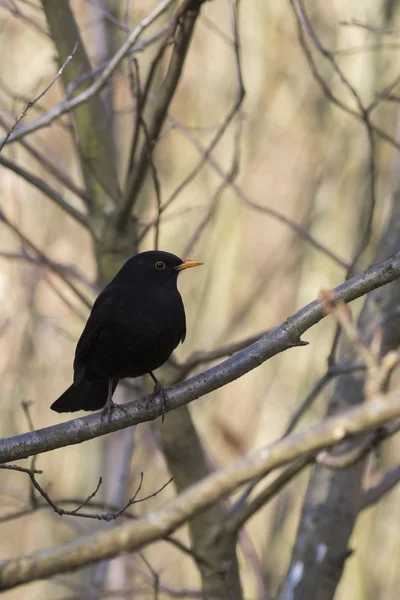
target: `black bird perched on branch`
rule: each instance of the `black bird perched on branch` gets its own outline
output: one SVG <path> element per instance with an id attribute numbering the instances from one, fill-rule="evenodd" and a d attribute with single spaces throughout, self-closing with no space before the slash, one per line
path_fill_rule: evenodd
<path id="1" fill-rule="evenodd" d="M 94 411 L 103 408 L 103 415 L 115 408 L 112 397 L 119 380 L 128 377 L 134 378 L 149 373 L 155 383 L 154 394 L 161 392 L 164 410 L 166 402 L 164 390 L 152 372 L 165 363 L 177 345 L 185 340 L 186 324 L 184 306 L 177 285 L 177 278 L 180 271 L 203 264 L 194 260 L 183 260 L 170 253 L 159 251 L 142 252 L 128 260 L 114 278 L 96 299 L 86 325 L 77 345 L 74 362 L 74 382 L 50 407 L 57 412 L 72 412 L 80 410 Z"/>

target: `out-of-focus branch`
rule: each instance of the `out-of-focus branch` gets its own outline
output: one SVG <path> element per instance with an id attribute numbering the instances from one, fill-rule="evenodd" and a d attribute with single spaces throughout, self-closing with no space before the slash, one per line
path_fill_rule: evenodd
<path id="1" fill-rule="evenodd" d="M 374 397 L 367 403 L 330 418 L 304 432 L 292 434 L 254 453 L 239 460 L 218 472 L 210 475 L 201 482 L 191 487 L 167 503 L 160 509 L 152 512 L 131 524 L 127 523 L 112 530 L 90 535 L 50 550 L 44 550 L 12 560 L 0 562 L 0 590 L 10 589 L 24 583 L 79 568 L 115 556 L 121 552 L 134 551 L 172 531 L 206 508 L 229 494 L 248 481 L 301 456 L 336 444 L 349 436 L 353 436 L 381 425 L 390 420 L 400 417 L 400 398 L 398 394 Z"/>
<path id="2" fill-rule="evenodd" d="M 363 435 L 359 443 L 346 452 L 333 454 L 326 451 L 320 452 L 316 458 L 316 462 L 329 469 L 344 469 L 356 463 L 370 453 L 377 450 L 381 443 L 400 431 L 400 423 L 393 423 L 378 429 L 372 433 L 367 435 Z"/>
<path id="3" fill-rule="evenodd" d="M 312 473 L 305 500 L 289 569 L 278 595 L 279 600 L 299 600 L 305 597 L 311 600 L 323 597 L 327 600 L 333 597 L 343 571 L 349 539 L 363 500 L 362 480 L 366 465 L 365 453 L 369 447 L 353 440 L 334 450 L 333 457 L 323 457 L 322 463 L 326 462 L 328 466 L 317 464 Z M 399 328 L 385 317 L 398 307 L 400 295 L 400 286 L 398 282 L 391 286 L 368 294 L 361 312 L 357 330 L 350 320 L 343 319 L 345 308 L 336 313 L 349 340 L 344 340 L 340 352 L 340 361 L 354 363 L 359 353 L 366 362 L 365 373 L 342 375 L 337 381 L 328 406 L 328 415 L 335 414 L 349 407 L 364 402 L 369 403 L 369 396 L 374 389 L 385 389 L 389 372 L 394 362 L 380 364 L 380 356 L 395 357 L 389 352 L 399 346 Z M 377 260 L 382 259 L 398 248 L 398 229 L 400 221 L 400 198 L 396 195 L 393 200 L 392 211 L 378 251 Z M 303 565 L 302 577 L 293 585 L 296 567 L 299 562 Z M 380 344 L 376 343 L 376 330 L 381 330 Z M 335 464 L 346 468 L 335 469 L 329 468 Z M 324 548 L 323 559 L 320 558 L 320 548 Z M 347 457 L 351 465 L 346 467 Z M 339 562 L 337 557 L 344 557 Z"/>
<path id="4" fill-rule="evenodd" d="M 396 149 L 400 150 L 400 143 L 385 131 L 369 120 L 369 114 L 377 105 L 382 99 L 378 95 L 375 102 L 370 106 L 364 109 L 360 103 L 360 99 L 358 95 L 354 94 L 355 90 L 337 64 L 334 58 L 334 53 L 323 46 L 310 25 L 308 18 L 304 19 L 305 12 L 303 4 L 300 0 L 289 0 L 295 16 L 297 24 L 299 41 L 304 53 L 312 74 L 318 84 L 329 101 L 349 115 L 355 118 L 365 124 L 366 115 L 369 122 L 370 131 L 379 138 L 388 143 Z M 357 105 L 360 110 L 355 109 L 341 100 L 333 91 L 322 76 L 318 67 L 307 45 L 305 33 L 307 33 L 320 54 L 329 61 L 342 82 L 355 99 Z"/>
<path id="5" fill-rule="evenodd" d="M 31 27 L 41 34 L 52 38 L 49 32 L 45 30 L 41 24 L 30 16 L 23 12 L 18 5 L 14 2 L 9 2 L 6 4 L 1 2 L 1 8 L 4 8 L 10 12 L 15 18 L 25 22 Z M 36 8 L 36 6 L 31 3 L 31 9 L 32 7 Z"/>
<path id="6" fill-rule="evenodd" d="M 302 42 L 303 48 L 310 63 L 316 67 L 309 52 L 304 39 L 304 31 L 322 57 L 328 61 L 337 76 L 344 87 L 352 96 L 358 109 L 358 117 L 365 126 L 369 147 L 369 168 L 370 196 L 366 208 L 364 205 L 364 212 L 366 216 L 364 229 L 355 249 L 353 259 L 349 269 L 348 276 L 352 275 L 352 271 L 368 244 L 372 231 L 372 223 L 376 201 L 376 176 L 375 153 L 375 131 L 370 117 L 372 111 L 381 100 L 378 96 L 369 107 L 365 107 L 360 96 L 337 62 L 333 54 L 323 44 L 317 35 L 310 20 L 303 4 L 303 0 L 290 0 L 295 14 L 298 25 L 299 35 Z M 318 77 L 328 98 L 333 101 L 335 98 L 330 89 L 321 76 Z"/>
<path id="7" fill-rule="evenodd" d="M 82 302 L 85 305 L 89 308 L 91 308 L 92 304 L 88 299 L 70 279 L 64 269 L 58 269 L 56 263 L 50 261 L 42 251 L 30 240 L 25 236 L 15 224 L 11 222 L 0 208 L 0 221 L 6 224 L 18 237 L 21 243 L 22 244 L 34 252 L 40 262 L 59 276 L 62 280 Z"/>
<path id="8" fill-rule="evenodd" d="M 236 552 L 236 540 L 232 538 L 215 540 L 213 533 L 217 524 L 224 520 L 226 514 L 223 506 L 219 503 L 214 503 L 206 510 L 189 521 L 191 541 L 197 566 L 202 576 L 202 588 L 206 597 L 219 598 L 227 597 L 228 590 L 232 590 L 232 595 L 235 599 L 240 600 L 242 594 L 241 590 Z M 160 427 L 160 434 L 163 452 L 170 472 L 173 476 L 178 495 L 209 476 L 210 468 L 201 442 L 186 406 L 183 406 L 171 415 L 172 419 L 167 419 Z"/>
<path id="9" fill-rule="evenodd" d="M 42 167 L 68 189 L 78 197 L 85 202 L 89 202 L 90 198 L 86 191 L 78 186 L 73 180 L 61 167 L 50 160 L 48 154 L 46 154 L 47 149 L 40 150 L 23 138 L 20 142 L 21 146 L 33 157 L 34 157 L 41 166 Z M 4 119 L 0 115 L 0 124 L 4 127 L 6 127 Z"/>
<path id="10" fill-rule="evenodd" d="M 117 587 L 112 589 L 112 591 L 96 591 L 96 600 L 128 600 L 129 598 L 140 597 L 141 594 L 143 598 L 162 594 L 162 598 L 182 598 L 185 600 L 192 598 L 205 598 L 201 589 L 185 588 L 179 588 L 170 586 L 157 581 L 156 586 L 150 575 L 141 570 L 139 572 L 151 586 L 136 585 L 131 587 Z M 93 597 L 93 589 L 88 586 L 73 586 L 79 588 L 77 594 L 72 594 L 67 596 L 63 596 L 64 600 L 91 600 Z M 138 573 L 138 569 L 135 565 L 130 564 L 131 568 Z M 71 588 L 71 582 L 63 584 L 68 588 Z M 62 582 L 54 580 L 55 583 L 60 583 Z"/>
<path id="11" fill-rule="evenodd" d="M 110 203 L 115 203 L 119 196 L 119 190 L 113 148 L 112 133 L 109 128 L 105 107 L 100 96 L 94 94 L 88 102 L 74 109 L 71 113 L 74 124 L 80 164 L 87 191 L 90 196 L 89 206 L 92 212 L 97 213 Z M 63 62 L 71 47 L 79 41 L 79 45 L 75 57 L 68 72 L 68 77 L 62 76 L 65 88 L 68 82 L 91 70 L 91 65 L 76 22 L 69 3 L 65 2 L 59 3 L 52 0 L 42 0 L 42 5 L 57 51 L 59 62 Z M 90 78 L 84 86 L 93 82 Z"/>
<path id="12" fill-rule="evenodd" d="M 31 173 L 22 167 L 0 155 L 0 164 L 6 168 L 12 171 L 29 183 L 35 187 L 51 200 L 66 213 L 87 229 L 90 229 L 89 223 L 86 216 L 70 204 L 54 189 L 42 179 Z"/>
<path id="13" fill-rule="evenodd" d="M 6 252 L 0 251 L 0 258 L 12 261 L 21 261 L 30 264 L 39 268 L 45 268 L 54 273 L 62 273 L 64 277 L 71 277 L 79 281 L 98 294 L 100 292 L 99 288 L 92 282 L 78 269 L 74 265 L 59 263 L 47 257 L 45 259 L 40 256 L 34 257 L 29 254 L 24 250 L 21 252 Z M 89 308 L 91 303 L 86 303 Z"/>
<path id="14" fill-rule="evenodd" d="M 129 160 L 127 190 L 133 193 L 126 198 L 126 215 L 122 214 L 123 227 L 137 198 L 149 167 L 152 171 L 156 189 L 157 201 L 157 216 L 155 222 L 155 247 L 157 247 L 161 212 L 161 195 L 158 191 L 156 172 L 152 159 L 152 152 L 166 117 L 169 104 L 178 85 L 194 28 L 203 1 L 190 1 L 181 4 L 181 17 L 176 31 L 174 47 L 165 78 L 149 110 L 150 115 L 145 122 L 144 111 L 160 60 L 165 50 L 165 41 L 160 47 L 151 65 L 143 91 L 140 86 L 139 73 L 137 66 L 131 77 L 133 94 L 136 99 L 136 109 L 139 113 L 136 120 L 136 129 Z M 204 595 L 212 597 L 226 597 L 230 594 L 238 600 L 241 596 L 235 541 L 221 539 L 216 543 L 209 544 L 215 523 L 219 523 L 224 516 L 224 507 L 216 505 L 188 523 L 195 554 L 203 558 L 197 565 L 202 575 Z M 187 407 L 182 406 L 180 410 L 174 412 L 160 428 L 163 451 L 169 471 L 172 473 L 178 493 L 207 476 L 210 469 L 202 444 L 198 436 Z M 222 130 L 222 133 L 236 114 L 244 96 L 240 65 L 239 46 L 236 24 L 236 14 L 232 22 L 235 29 L 235 50 L 237 81 L 237 89 L 234 109 Z M 141 149 L 137 151 L 138 145 L 139 125 L 143 131 L 143 142 Z M 237 170 L 238 151 L 234 151 L 233 170 Z M 212 566 L 204 564 L 204 556 Z M 182 371 L 176 379 L 181 379 Z"/>
<path id="15" fill-rule="evenodd" d="M 190 255 L 195 245 L 198 241 L 201 235 L 211 221 L 220 203 L 222 197 L 230 182 L 236 180 L 239 173 L 242 150 L 242 118 L 241 107 L 245 97 L 245 89 L 243 81 L 240 52 L 240 45 L 237 18 L 237 6 L 235 10 L 232 0 L 233 24 L 233 44 L 235 59 L 236 85 L 237 90 L 236 95 L 236 100 L 233 108 L 229 113 L 221 129 L 224 130 L 236 114 L 236 118 L 233 149 L 233 154 L 231 162 L 231 166 L 226 177 L 222 179 L 210 203 L 207 213 L 196 228 L 186 245 L 183 255 L 186 256 Z"/>
<path id="16" fill-rule="evenodd" d="M 246 503 L 246 499 L 255 486 L 263 478 L 258 478 L 250 484 L 249 488 L 227 516 L 225 523 L 221 523 L 220 530 L 232 532 L 238 531 L 258 510 L 262 508 L 278 493 L 299 473 L 308 465 L 316 462 L 330 469 L 343 469 L 350 466 L 360 460 L 370 452 L 377 449 L 379 445 L 400 430 L 400 423 L 391 423 L 384 427 L 378 428 L 370 434 L 363 434 L 360 443 L 344 454 L 334 455 L 327 450 L 323 450 L 316 454 L 305 455 L 292 463 L 277 476 L 273 482 L 268 485 L 256 496 Z M 366 506 L 378 502 L 379 498 L 396 485 L 397 469 L 387 474 L 378 485 L 366 493 L 365 500 Z"/>
<path id="17" fill-rule="evenodd" d="M 40 474 L 44 473 L 40 470 L 34 469 L 25 468 L 17 465 L 3 464 L 1 466 L 0 464 L 0 468 L 6 470 L 11 470 L 28 474 L 29 476 L 33 476 L 36 474 Z"/>
<path id="18" fill-rule="evenodd" d="M 330 469 L 343 469 L 352 465 L 372 451 L 377 450 L 379 445 L 400 430 L 400 423 L 394 423 L 377 429 L 372 433 L 363 435 L 359 443 L 348 451 L 344 453 L 335 455 L 324 449 L 316 455 L 305 456 L 290 465 L 270 484 L 246 504 L 246 500 L 257 485 L 264 478 L 260 477 L 253 480 L 231 510 L 225 524 L 221 524 L 221 529 L 236 531 L 261 508 L 267 503 L 299 472 L 308 464 L 316 462 Z M 287 432 L 283 437 L 291 433 Z"/>
<path id="19" fill-rule="evenodd" d="M 397 466 L 383 476 L 381 480 L 374 486 L 370 488 L 365 492 L 363 501 L 360 510 L 363 510 L 368 508 L 380 501 L 382 497 L 392 490 L 400 481 L 400 466 Z"/>
<path id="20" fill-rule="evenodd" d="M 103 70 L 101 75 L 85 90 L 78 95 L 71 99 L 66 98 L 59 104 L 44 115 L 33 122 L 15 132 L 8 138 L 7 143 L 11 143 L 39 129 L 50 125 L 57 119 L 64 114 L 71 112 L 75 108 L 91 99 L 95 95 L 99 93 L 129 51 L 134 45 L 144 30 L 152 24 L 175 0 L 163 0 L 131 33 L 126 40 Z M 172 28 L 175 22 L 168 25 Z"/>
<path id="21" fill-rule="evenodd" d="M 255 342 L 263 336 L 267 334 L 270 331 L 268 330 L 239 341 L 207 351 L 195 351 L 188 357 L 186 361 L 181 363 L 177 362 L 172 358 L 169 361 L 172 367 L 178 371 L 177 375 L 173 377 L 173 382 L 176 383 L 188 376 L 188 374 L 199 366 L 209 362 L 211 362 L 224 357 L 232 355 Z"/>
<path id="22" fill-rule="evenodd" d="M 7 134 L 0 142 L 0 153 L 14 131 L 18 124 L 26 115 L 30 108 L 32 108 L 36 103 L 40 101 L 63 73 L 64 69 L 72 59 L 78 47 L 77 41 L 72 51 L 66 58 L 56 75 L 47 87 L 37 96 L 33 100 L 28 102 L 25 106 L 22 111 L 16 119 L 14 123 Z"/>
<path id="23" fill-rule="evenodd" d="M 234 598 L 238 600 L 242 599 L 242 593 L 236 549 L 236 536 L 224 535 L 215 538 L 215 528 L 226 518 L 226 509 L 221 503 L 216 503 L 194 518 L 188 523 L 193 548 L 197 556 L 201 556 L 202 560 L 197 565 L 202 577 L 203 596 L 213 598 Z M 211 467 L 187 405 L 177 411 L 159 428 L 164 454 L 169 470 L 173 475 L 178 494 L 202 480 L 210 473 Z M 229 3 L 232 24 L 236 79 L 234 109 L 230 111 L 222 130 L 225 131 L 230 121 L 237 115 L 235 141 L 229 178 L 234 179 L 238 173 L 240 164 L 241 120 L 239 110 L 244 97 L 244 89 L 242 77 L 238 26 L 237 3 L 232 0 Z M 193 243 L 207 224 L 227 183 L 223 180 L 218 187 L 208 214 L 199 225 L 192 238 Z M 159 226 L 161 205 L 159 202 L 156 232 Z M 185 249 L 184 256 L 190 251 L 191 243 L 190 240 Z M 205 565 L 205 560 L 212 565 Z"/>
<path id="24" fill-rule="evenodd" d="M 168 411 L 175 409 L 231 382 L 257 367 L 270 358 L 283 351 L 307 343 L 300 340 L 302 334 L 325 317 L 324 305 L 320 300 L 315 300 L 296 313 L 279 326 L 249 346 L 223 362 L 167 390 L 168 400 Z M 0 463 L 18 460 L 40 452 L 45 452 L 56 448 L 78 443 L 139 423 L 155 419 L 162 414 L 161 400 L 149 403 L 150 396 L 124 405 L 124 411 L 114 411 L 109 422 L 102 422 L 100 415 L 93 415 L 70 421 L 63 424 L 0 440 Z M 338 286 L 333 291 L 333 297 L 348 303 L 400 277 L 400 252 L 392 258 L 378 264 Z"/>
<path id="25" fill-rule="evenodd" d="M 142 91 L 141 86 L 139 64 L 135 56 L 128 63 L 129 67 L 130 85 L 132 97 L 135 102 L 135 110 L 136 114 L 134 126 L 133 137 L 131 144 L 127 166 L 127 184 L 135 163 L 141 131 L 142 129 L 147 136 L 146 143 L 149 144 L 150 140 L 146 122 L 144 116 L 150 92 L 152 86 L 160 64 L 167 48 L 174 41 L 166 37 L 160 45 L 150 66 L 145 83 Z M 133 65 L 134 69 L 131 68 Z"/>
<path id="26" fill-rule="evenodd" d="M 165 120 L 170 103 L 174 95 L 180 80 L 185 60 L 200 10 L 204 0 L 186 0 L 180 8 L 175 34 L 175 41 L 167 72 L 160 89 L 157 94 L 157 99 L 152 108 L 152 112 L 147 127 L 147 133 L 150 143 L 154 144 L 158 137 Z M 124 201 L 116 220 L 117 229 L 122 232 L 126 227 L 132 208 L 140 193 L 150 165 L 147 142 L 142 147 L 139 157 L 128 176 Z"/>
<path id="27" fill-rule="evenodd" d="M 0 516 L 0 523 L 3 523 L 18 519 L 25 516 L 30 515 L 40 510 L 45 510 L 51 508 L 47 501 L 40 501 L 39 498 L 35 506 L 29 506 L 7 514 Z M 212 565 L 202 557 L 198 555 L 181 541 L 171 535 L 167 534 L 162 536 L 162 540 L 170 544 L 179 550 L 198 564 L 203 563 L 205 567 L 212 568 Z M 92 498 L 90 501 L 90 507 L 101 511 L 100 515 L 104 515 L 108 514 L 112 515 L 116 514 L 121 510 L 120 506 L 98 501 Z M 77 508 L 84 506 L 87 502 L 88 498 L 73 498 L 69 499 L 58 499 L 53 502 L 59 507 L 73 504 L 77 505 Z M 122 520 L 132 520 L 136 521 L 139 517 L 128 509 L 121 514 Z M 13 465 L 5 465 L 5 469 L 26 472 L 27 469 Z M 37 470 L 36 473 L 41 475 L 41 471 Z M 71 511 L 71 516 L 74 516 L 73 511 Z M 103 521 L 108 519 L 99 519 Z"/>
<path id="28" fill-rule="evenodd" d="M 369 32 L 373 33 L 379 36 L 384 35 L 388 35 L 398 37 L 398 31 L 386 26 L 374 26 L 355 18 L 352 18 L 348 20 L 343 20 L 339 21 L 339 25 L 350 27 L 355 27 L 365 29 Z"/>
<path id="29" fill-rule="evenodd" d="M 220 137 L 217 133 L 207 147 L 202 144 L 193 134 L 190 129 L 184 126 L 181 122 L 169 113 L 169 119 L 197 149 L 202 154 L 202 159 L 193 172 L 190 177 L 197 175 L 198 170 L 206 162 L 224 179 L 237 195 L 248 207 L 272 217 L 291 229 L 301 238 L 326 255 L 339 265 L 347 269 L 349 265 L 346 261 L 313 237 L 306 229 L 281 213 L 274 209 L 260 204 L 251 199 L 234 180 L 229 181 L 229 175 L 211 153 Z M 181 190 L 183 185 L 187 183 L 187 178 L 167 200 L 161 208 L 162 213 Z M 154 223 L 149 223 L 140 236 L 143 237 Z"/>
<path id="30" fill-rule="evenodd" d="M 282 435 L 284 436 L 292 432 L 302 417 L 325 387 L 334 377 L 345 374 L 364 370 L 365 366 L 362 364 L 358 364 L 340 365 L 334 364 L 328 366 L 326 373 L 316 381 L 316 382 L 309 392 L 290 417 L 289 421 Z"/>
<path id="31" fill-rule="evenodd" d="M 243 503 L 237 506 L 230 513 L 225 522 L 221 524 L 221 531 L 228 531 L 232 534 L 239 531 L 244 524 L 259 510 L 262 508 L 274 497 L 298 474 L 309 464 L 313 461 L 314 455 L 305 455 L 294 461 L 287 467 L 275 478 L 273 482 L 266 486 L 257 496 L 247 503 Z"/>

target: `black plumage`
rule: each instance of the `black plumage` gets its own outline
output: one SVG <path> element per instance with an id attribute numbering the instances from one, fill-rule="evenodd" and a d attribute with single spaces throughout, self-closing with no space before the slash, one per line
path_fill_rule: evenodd
<path id="1" fill-rule="evenodd" d="M 155 392 L 164 391 L 152 372 L 166 362 L 174 349 L 185 339 L 186 325 L 184 305 L 177 287 L 177 278 L 181 270 L 203 264 L 198 261 L 185 261 L 170 253 L 159 251 L 149 251 L 137 255 L 128 260 L 110 283 L 96 299 L 86 325 L 77 345 L 74 363 L 74 382 L 50 407 L 57 412 L 72 412 L 80 410 L 97 410 L 104 407 L 109 411 L 114 405 L 112 397 L 119 380 L 128 377 L 136 377 L 149 373 L 156 383 Z"/>

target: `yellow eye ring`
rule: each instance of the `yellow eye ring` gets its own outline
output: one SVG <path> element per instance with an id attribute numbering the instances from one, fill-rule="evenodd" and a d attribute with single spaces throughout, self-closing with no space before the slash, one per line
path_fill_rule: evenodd
<path id="1" fill-rule="evenodd" d="M 164 262 L 160 261 L 158 261 L 155 263 L 155 267 L 159 270 L 161 271 L 165 269 L 166 266 Z"/>

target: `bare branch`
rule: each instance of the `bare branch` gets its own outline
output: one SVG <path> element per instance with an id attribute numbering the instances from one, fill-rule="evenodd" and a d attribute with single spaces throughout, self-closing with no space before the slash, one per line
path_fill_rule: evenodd
<path id="1" fill-rule="evenodd" d="M 0 155 L 0 164 L 9 169 L 24 179 L 39 190 L 61 208 L 63 211 L 88 230 L 90 229 L 89 223 L 87 217 L 82 213 L 70 204 L 54 189 L 49 186 L 44 180 L 29 172 L 22 167 Z"/>
<path id="2" fill-rule="evenodd" d="M 79 502 L 78 506 L 71 510 L 62 509 L 59 504 L 52 500 L 49 494 L 39 483 L 36 478 L 37 473 L 42 475 L 43 471 L 32 468 L 25 468 L 14 465 L 5 464 L 0 466 L 0 469 L 4 469 L 17 471 L 28 474 L 33 487 L 53 510 L 60 516 L 71 516 L 110 522 L 115 520 L 126 512 L 129 508 L 135 504 L 141 503 L 157 496 L 172 482 L 172 477 L 156 491 L 142 498 L 136 499 L 142 487 L 143 481 L 143 471 L 140 475 L 140 482 L 134 495 L 122 507 L 109 511 L 101 513 L 87 512 L 82 512 L 82 508 L 86 507 L 90 509 L 90 502 L 97 494 L 102 484 L 101 476 L 96 487 L 84 500 Z M 20 518 L 22 511 L 13 515 L 6 516 L 4 520 L 11 520 L 11 518 Z M 35 500 L 30 510 L 24 514 L 35 511 L 40 506 Z M 64 502 L 71 502 L 71 500 L 65 500 Z"/>
<path id="3" fill-rule="evenodd" d="M 234 510 L 232 510 L 227 518 L 226 523 L 221 526 L 221 530 L 226 530 L 231 533 L 238 532 L 241 528 L 256 512 L 262 508 L 274 497 L 298 474 L 309 464 L 314 460 L 314 455 L 306 455 L 294 461 L 287 467 L 275 478 L 273 482 L 268 485 L 254 498 L 246 504 L 236 505 Z"/>
<path id="4" fill-rule="evenodd" d="M 172 531 L 213 503 L 221 499 L 246 482 L 305 454 L 334 445 L 347 438 L 376 427 L 392 419 L 400 417 L 400 395 L 389 395 L 376 397 L 364 405 L 348 410 L 337 416 L 329 418 L 305 432 L 290 435 L 260 450 L 252 455 L 243 458 L 220 471 L 210 475 L 201 482 L 189 488 L 177 497 L 166 503 L 163 507 L 132 523 L 126 523 L 109 531 L 105 531 L 87 536 L 58 547 L 0 563 L 0 590 L 10 589 L 18 585 L 59 573 L 70 571 L 115 556 L 121 552 L 134 551 Z"/>
<path id="5" fill-rule="evenodd" d="M 383 476 L 379 483 L 372 487 L 368 489 L 365 493 L 363 503 L 360 509 L 361 510 L 367 509 L 375 504 L 380 501 L 382 497 L 392 490 L 400 481 L 400 466 L 397 466 Z"/>
<path id="6" fill-rule="evenodd" d="M 98 78 L 88 88 L 78 95 L 71 99 L 66 98 L 59 104 L 44 115 L 28 125 L 9 135 L 6 141 L 0 139 L 0 145 L 4 145 L 4 143 L 11 143 L 43 127 L 48 126 L 65 113 L 70 112 L 79 105 L 87 101 L 100 92 L 116 69 L 134 45 L 142 33 L 146 29 L 162 14 L 163 14 L 175 0 L 162 0 L 158 6 L 133 30 L 124 43 L 119 49 Z M 163 33 L 167 30 L 172 30 L 176 22 L 176 17 L 174 17 L 171 22 L 164 26 Z"/>
<path id="7" fill-rule="evenodd" d="M 250 208 L 270 216 L 288 227 L 297 234 L 300 238 L 305 240 L 318 250 L 325 254 L 340 266 L 347 269 L 349 265 L 346 261 L 337 255 L 323 244 L 317 240 L 303 227 L 273 208 L 261 205 L 250 198 L 236 182 L 229 180 L 229 175 L 211 154 L 215 146 L 220 138 L 221 132 L 218 132 L 207 147 L 200 143 L 193 135 L 190 130 L 169 113 L 169 119 L 183 134 L 186 138 L 190 140 L 202 155 L 202 159 L 191 174 L 180 185 L 166 201 L 162 210 L 165 210 L 181 190 L 182 186 L 187 184 L 197 173 L 197 170 L 201 168 L 206 160 L 221 177 L 228 182 L 230 187 L 234 190 L 238 197 Z M 147 231 L 154 223 L 150 223 L 144 230 L 141 235 L 141 239 L 146 235 Z M 224 121 L 223 126 L 225 131 L 226 123 L 231 114 L 231 111 Z"/>
<path id="8" fill-rule="evenodd" d="M 303 333 L 324 318 L 324 304 L 316 300 L 288 319 L 282 324 L 245 349 L 218 365 L 188 380 L 168 389 L 168 411 L 172 410 L 225 385 L 257 367 L 273 356 L 289 348 L 304 345 L 300 338 Z M 161 401 L 149 402 L 150 396 L 124 405 L 124 411 L 114 411 L 109 422 L 102 422 L 99 415 L 93 415 L 70 421 L 63 424 L 20 435 L 9 439 L 0 439 L 0 463 L 12 461 L 67 445 L 79 443 L 138 423 L 155 419 L 163 413 Z M 333 298 L 349 302 L 400 277 L 400 252 L 392 258 L 386 260 L 345 282 L 333 290 Z"/>
<path id="9" fill-rule="evenodd" d="M 57 269 L 56 264 L 48 260 L 45 254 L 30 240 L 25 236 L 15 224 L 11 222 L 0 208 L 0 221 L 4 223 L 16 234 L 23 245 L 26 246 L 35 253 L 40 261 L 51 269 L 57 274 L 83 303 L 85 305 L 89 308 L 91 308 L 92 304 L 86 297 L 66 275 L 65 271 Z M 0 160 L 1 162 L 1 155 Z"/>
<path id="10" fill-rule="evenodd" d="M 173 368 L 179 371 L 174 380 L 176 382 L 180 381 L 188 375 L 188 374 L 199 366 L 226 356 L 230 356 L 241 350 L 247 346 L 249 346 L 268 333 L 269 333 L 269 330 L 257 334 L 236 342 L 207 351 L 197 351 L 190 355 L 184 363 L 177 363 L 173 357 L 170 358 L 169 362 Z"/>
<path id="11" fill-rule="evenodd" d="M 175 36 L 175 41 L 167 72 L 154 104 L 148 128 L 148 136 L 152 145 L 158 137 L 165 120 L 169 106 L 180 80 L 185 60 L 199 12 L 204 0 L 185 0 L 179 8 Z M 124 231 L 133 206 L 142 188 L 149 166 L 147 143 L 145 144 L 133 169 L 129 174 L 125 192 L 124 202 L 118 215 L 116 223 L 118 231 Z"/>
<path id="12" fill-rule="evenodd" d="M 96 284 L 91 281 L 78 269 L 73 265 L 60 263 L 50 259 L 48 257 L 44 260 L 42 256 L 33 257 L 24 249 L 20 252 L 10 252 L 0 251 L 0 258 L 2 258 L 13 261 L 23 261 L 39 268 L 45 268 L 54 273 L 62 273 L 64 277 L 71 277 L 79 281 L 93 291 L 99 294 L 100 290 Z M 90 302 L 86 305 L 90 308 Z"/>
<path id="13" fill-rule="evenodd" d="M 72 59 L 75 53 L 79 43 L 76 43 L 71 53 L 64 62 L 60 68 L 56 75 L 46 88 L 36 97 L 31 101 L 27 103 L 20 114 L 16 119 L 14 123 L 7 134 L 0 142 L 0 154 L 5 144 L 10 140 L 10 138 L 18 124 L 26 115 L 29 110 L 33 106 L 39 101 L 41 100 L 62 74 L 65 68 Z"/>
<path id="14" fill-rule="evenodd" d="M 48 149 L 44 148 L 40 151 L 27 141 L 24 139 L 20 141 L 21 146 L 32 156 L 38 161 L 38 163 L 67 188 L 78 197 L 86 203 L 90 202 L 90 197 L 84 189 L 79 187 L 65 171 L 61 169 L 60 165 L 57 165 L 48 158 Z M 4 120 L 0 117 L 0 124 L 4 124 Z"/>
<path id="15" fill-rule="evenodd" d="M 28 474 L 28 475 L 41 474 L 43 473 L 43 471 L 35 469 L 31 469 L 18 466 L 19 465 L 2 464 L 1 463 L 0 468 L 6 470 L 11 470 L 20 472 Z"/>

